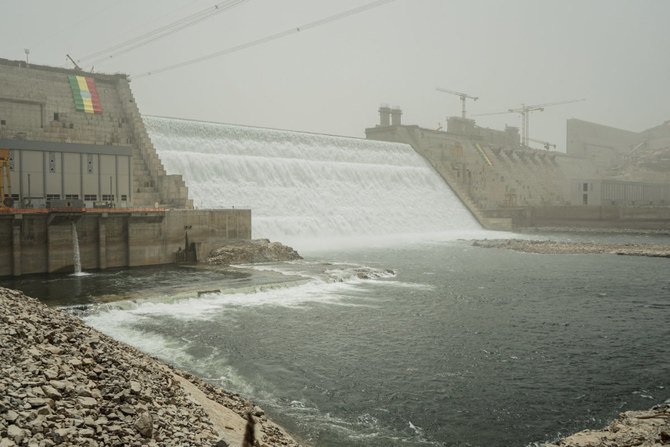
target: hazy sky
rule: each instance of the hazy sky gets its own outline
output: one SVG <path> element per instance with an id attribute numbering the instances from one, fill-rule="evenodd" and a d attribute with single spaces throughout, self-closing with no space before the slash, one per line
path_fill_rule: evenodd
<path id="1" fill-rule="evenodd" d="M 565 148 L 565 120 L 572 117 L 637 131 L 652 127 L 670 119 L 670 0 L 396 0 L 372 10 L 258 46 L 163 73 L 133 79 L 131 85 L 142 113 L 148 114 L 361 137 L 378 122 L 377 108 L 383 103 L 403 108 L 403 122 L 436 129 L 446 116 L 460 115 L 460 98 L 435 91 L 438 86 L 479 96 L 479 101 L 467 103 L 469 114 L 495 112 L 522 105 L 588 98 L 585 102 L 550 107 L 530 115 L 530 137 L 551 142 Z M 212 6 L 222 0 L 65 0 L 1 0 L 0 58 L 25 60 L 24 48 L 30 48 L 30 62 L 71 67 L 65 56 L 69 52 L 88 71 L 94 61 L 83 57 Z M 136 75 L 252 41 L 365 4 L 371 0 L 248 0 L 199 24 L 121 55 L 95 62 L 95 71 Z M 475 117 L 480 126 L 503 129 L 505 124 L 519 126 L 518 114 Z"/>

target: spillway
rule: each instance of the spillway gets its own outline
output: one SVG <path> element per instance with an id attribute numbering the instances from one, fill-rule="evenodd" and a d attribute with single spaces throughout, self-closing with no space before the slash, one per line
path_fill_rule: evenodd
<path id="1" fill-rule="evenodd" d="M 399 238 L 403 236 L 445 233 L 457 234 L 481 230 L 479 225 L 435 171 L 408 145 L 353 138 L 168 118 L 144 116 L 144 120 L 151 139 L 168 173 L 183 175 L 196 208 L 214 208 L 247 207 L 252 209 L 254 238 L 263 237 L 281 241 L 311 240 L 341 238 Z"/>

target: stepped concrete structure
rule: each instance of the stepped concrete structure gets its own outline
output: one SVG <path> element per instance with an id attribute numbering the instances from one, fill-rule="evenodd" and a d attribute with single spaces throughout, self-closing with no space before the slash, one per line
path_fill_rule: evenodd
<path id="1" fill-rule="evenodd" d="M 181 176 L 167 174 L 148 135 L 126 75 L 92 73 L 0 59 L 0 190 L 3 196 L 0 211 L 0 236 L 5 241 L 0 258 L 0 276 L 50 272 L 71 271 L 73 267 L 71 225 L 76 225 L 81 251 L 81 262 L 84 270 L 171 263 L 177 261 L 177 253 L 189 252 L 189 260 L 205 259 L 210 250 L 230 239 L 249 239 L 251 235 L 251 210 L 194 210 L 187 188 Z"/>
<path id="2" fill-rule="evenodd" d="M 167 175 L 147 134 L 138 108 L 125 75 L 104 75 L 36 65 L 26 67 L 25 63 L 0 59 L 0 148 L 9 150 L 12 191 L 14 198 L 25 206 L 45 207 L 51 199 L 82 199 L 89 208 L 97 202 L 104 202 L 108 205 L 140 207 L 154 207 L 193 208 L 184 182 L 179 175 Z M 84 78 L 94 88 L 98 98 L 99 110 L 92 113 L 77 109 L 77 100 L 70 81 L 71 77 Z"/>
<path id="3" fill-rule="evenodd" d="M 670 136 L 670 127 L 667 123 L 639 134 L 579 120 L 568 120 L 568 153 L 521 146 L 518 128 L 508 127 L 503 131 L 478 127 L 474 120 L 457 117 L 449 117 L 446 131 L 428 129 L 415 125 L 403 125 L 399 118 L 394 123 L 389 120 L 392 111 L 383 105 L 379 110 L 381 123 L 365 130 L 367 139 L 407 143 L 425 157 L 485 228 L 506 230 L 532 226 L 650 229 L 670 230 Z"/>

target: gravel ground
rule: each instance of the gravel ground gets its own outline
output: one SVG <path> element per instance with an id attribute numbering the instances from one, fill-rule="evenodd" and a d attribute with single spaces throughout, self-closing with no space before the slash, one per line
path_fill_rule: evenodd
<path id="1" fill-rule="evenodd" d="M 286 432 L 266 418 L 263 411 L 238 395 L 229 393 L 184 372 L 174 370 L 157 360 L 110 338 L 85 325 L 77 318 L 10 289 L 0 288 L 0 447 L 23 446 L 39 447 L 61 445 L 92 446 L 215 446 L 242 445 L 249 417 L 258 446 L 299 446 Z"/>

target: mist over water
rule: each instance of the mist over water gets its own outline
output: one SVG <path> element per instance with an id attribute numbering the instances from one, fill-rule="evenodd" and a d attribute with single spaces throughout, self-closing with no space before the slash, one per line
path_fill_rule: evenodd
<path id="1" fill-rule="evenodd" d="M 347 239 L 356 245 L 431 237 L 440 239 L 461 237 L 480 232 L 481 228 L 435 171 L 408 145 L 342 137 L 153 117 L 144 117 L 150 136 L 167 171 L 183 175 L 196 208 L 214 208 L 243 207 L 252 209 L 253 238 L 263 237 L 295 244 L 299 249 L 313 244 L 322 245 L 331 240 Z"/>

